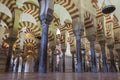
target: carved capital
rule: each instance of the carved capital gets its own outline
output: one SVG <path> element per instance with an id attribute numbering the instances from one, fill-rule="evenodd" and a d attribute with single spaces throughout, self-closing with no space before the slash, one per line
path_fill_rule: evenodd
<path id="1" fill-rule="evenodd" d="M 53 3 L 49 0 L 41 0 L 40 2 L 41 6 L 40 9 L 41 7 L 40 12 L 40 19 L 42 24 L 48 24 L 49 25 L 53 18 L 53 9 L 49 8 L 51 7 L 51 3 Z"/>
<path id="2" fill-rule="evenodd" d="M 40 20 L 42 24 L 42 25 L 47 24 L 49 25 L 53 19 L 53 9 L 52 11 L 49 7 L 48 12 L 49 13 L 40 15 Z"/>

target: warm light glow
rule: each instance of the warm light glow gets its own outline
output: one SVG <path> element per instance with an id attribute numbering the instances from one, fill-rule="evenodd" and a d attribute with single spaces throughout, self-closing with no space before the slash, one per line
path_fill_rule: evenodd
<path id="1" fill-rule="evenodd" d="M 55 34 L 61 34 L 59 29 L 57 29 L 57 33 Z"/>
<path id="2" fill-rule="evenodd" d="M 30 38 L 30 37 L 34 38 L 36 37 L 32 34 L 28 33 L 26 34 L 26 38 Z"/>

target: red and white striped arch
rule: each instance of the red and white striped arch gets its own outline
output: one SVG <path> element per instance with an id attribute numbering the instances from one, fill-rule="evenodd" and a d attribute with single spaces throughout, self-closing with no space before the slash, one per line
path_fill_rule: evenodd
<path id="1" fill-rule="evenodd" d="M 78 18 L 79 16 L 79 11 L 75 4 L 72 0 L 54 0 L 54 4 L 58 4 L 62 6 L 68 11 L 71 16 L 72 19 Z"/>

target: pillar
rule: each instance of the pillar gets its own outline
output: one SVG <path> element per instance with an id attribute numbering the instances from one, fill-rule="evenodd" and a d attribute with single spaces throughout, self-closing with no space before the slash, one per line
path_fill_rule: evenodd
<path id="1" fill-rule="evenodd" d="M 63 56 L 63 72 L 65 72 L 65 51 L 67 50 L 63 49 L 62 48 Z"/>
<path id="2" fill-rule="evenodd" d="M 94 41 L 95 43 L 95 35 L 91 35 L 93 36 L 89 36 L 88 39 L 90 42 L 90 46 L 91 56 L 92 68 L 92 72 L 97 72 L 96 57 L 95 54 Z"/>
<path id="3" fill-rule="evenodd" d="M 49 25 L 53 18 L 53 10 L 49 8 L 49 6 L 51 2 L 51 0 L 41 0 L 40 5 L 41 3 L 40 9 L 41 7 L 40 11 L 41 9 L 40 14 L 40 19 L 42 27 L 42 31 L 41 42 L 41 48 L 40 46 L 41 50 L 40 54 L 39 57 L 40 55 L 39 68 L 39 72 L 42 73 L 46 73 L 47 69 L 46 71 L 47 67 L 47 52 L 48 38 L 48 31 Z"/>
<path id="4" fill-rule="evenodd" d="M 103 66 L 103 72 L 108 72 L 108 69 L 106 61 L 106 57 L 105 46 L 105 40 L 101 41 L 99 41 L 100 46 L 101 48 L 102 54 Z"/>
<path id="5" fill-rule="evenodd" d="M 119 73 L 120 71 L 120 49 L 116 49 L 116 50 L 118 54 L 119 59 L 118 61 L 119 69 Z"/>
<path id="6" fill-rule="evenodd" d="M 8 54 L 9 52 L 7 59 L 6 68 L 6 72 L 9 72 L 9 69 L 11 71 L 10 67 L 11 69 L 11 56 L 13 48 L 13 45 L 17 39 L 18 28 L 19 24 L 20 15 L 22 11 L 20 9 L 16 8 L 15 11 L 14 22 L 13 27 L 14 28 L 10 29 L 10 35 L 8 39 L 8 42 L 10 46 L 9 45 L 9 50 Z"/>
<path id="7" fill-rule="evenodd" d="M 108 47 L 110 54 L 110 59 L 111 57 L 110 62 L 111 65 L 110 66 L 110 71 L 113 72 L 117 72 L 117 69 L 115 63 L 113 51 L 114 46 L 112 45 L 108 45 Z"/>
<path id="8" fill-rule="evenodd" d="M 74 55 L 74 51 L 70 53 L 72 53 L 72 72 L 75 72 L 75 64 Z"/>
<path id="9" fill-rule="evenodd" d="M 54 67 L 55 63 L 54 65 L 54 55 L 55 57 L 54 53 L 55 47 L 51 48 L 52 52 L 51 57 L 51 72 L 54 72 L 55 68 Z"/>
<path id="10" fill-rule="evenodd" d="M 77 63 L 77 71 L 78 73 L 82 72 L 82 60 L 81 47 L 81 40 L 80 33 L 79 29 L 76 29 L 75 31 L 76 43 L 76 51 Z"/>

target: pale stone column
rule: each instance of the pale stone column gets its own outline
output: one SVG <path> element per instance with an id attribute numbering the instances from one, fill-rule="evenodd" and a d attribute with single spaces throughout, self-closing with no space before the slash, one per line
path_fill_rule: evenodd
<path id="1" fill-rule="evenodd" d="M 52 1 L 50 0 L 42 0 L 40 1 L 41 7 L 40 5 L 41 9 L 40 14 L 40 19 L 42 26 L 42 33 L 41 44 L 41 48 L 40 46 L 41 50 L 40 55 L 39 70 L 40 73 L 46 73 L 47 69 L 46 71 L 47 67 L 47 51 L 48 37 L 48 31 L 49 25 L 53 18 L 53 10 L 49 7 L 53 6 Z"/>

